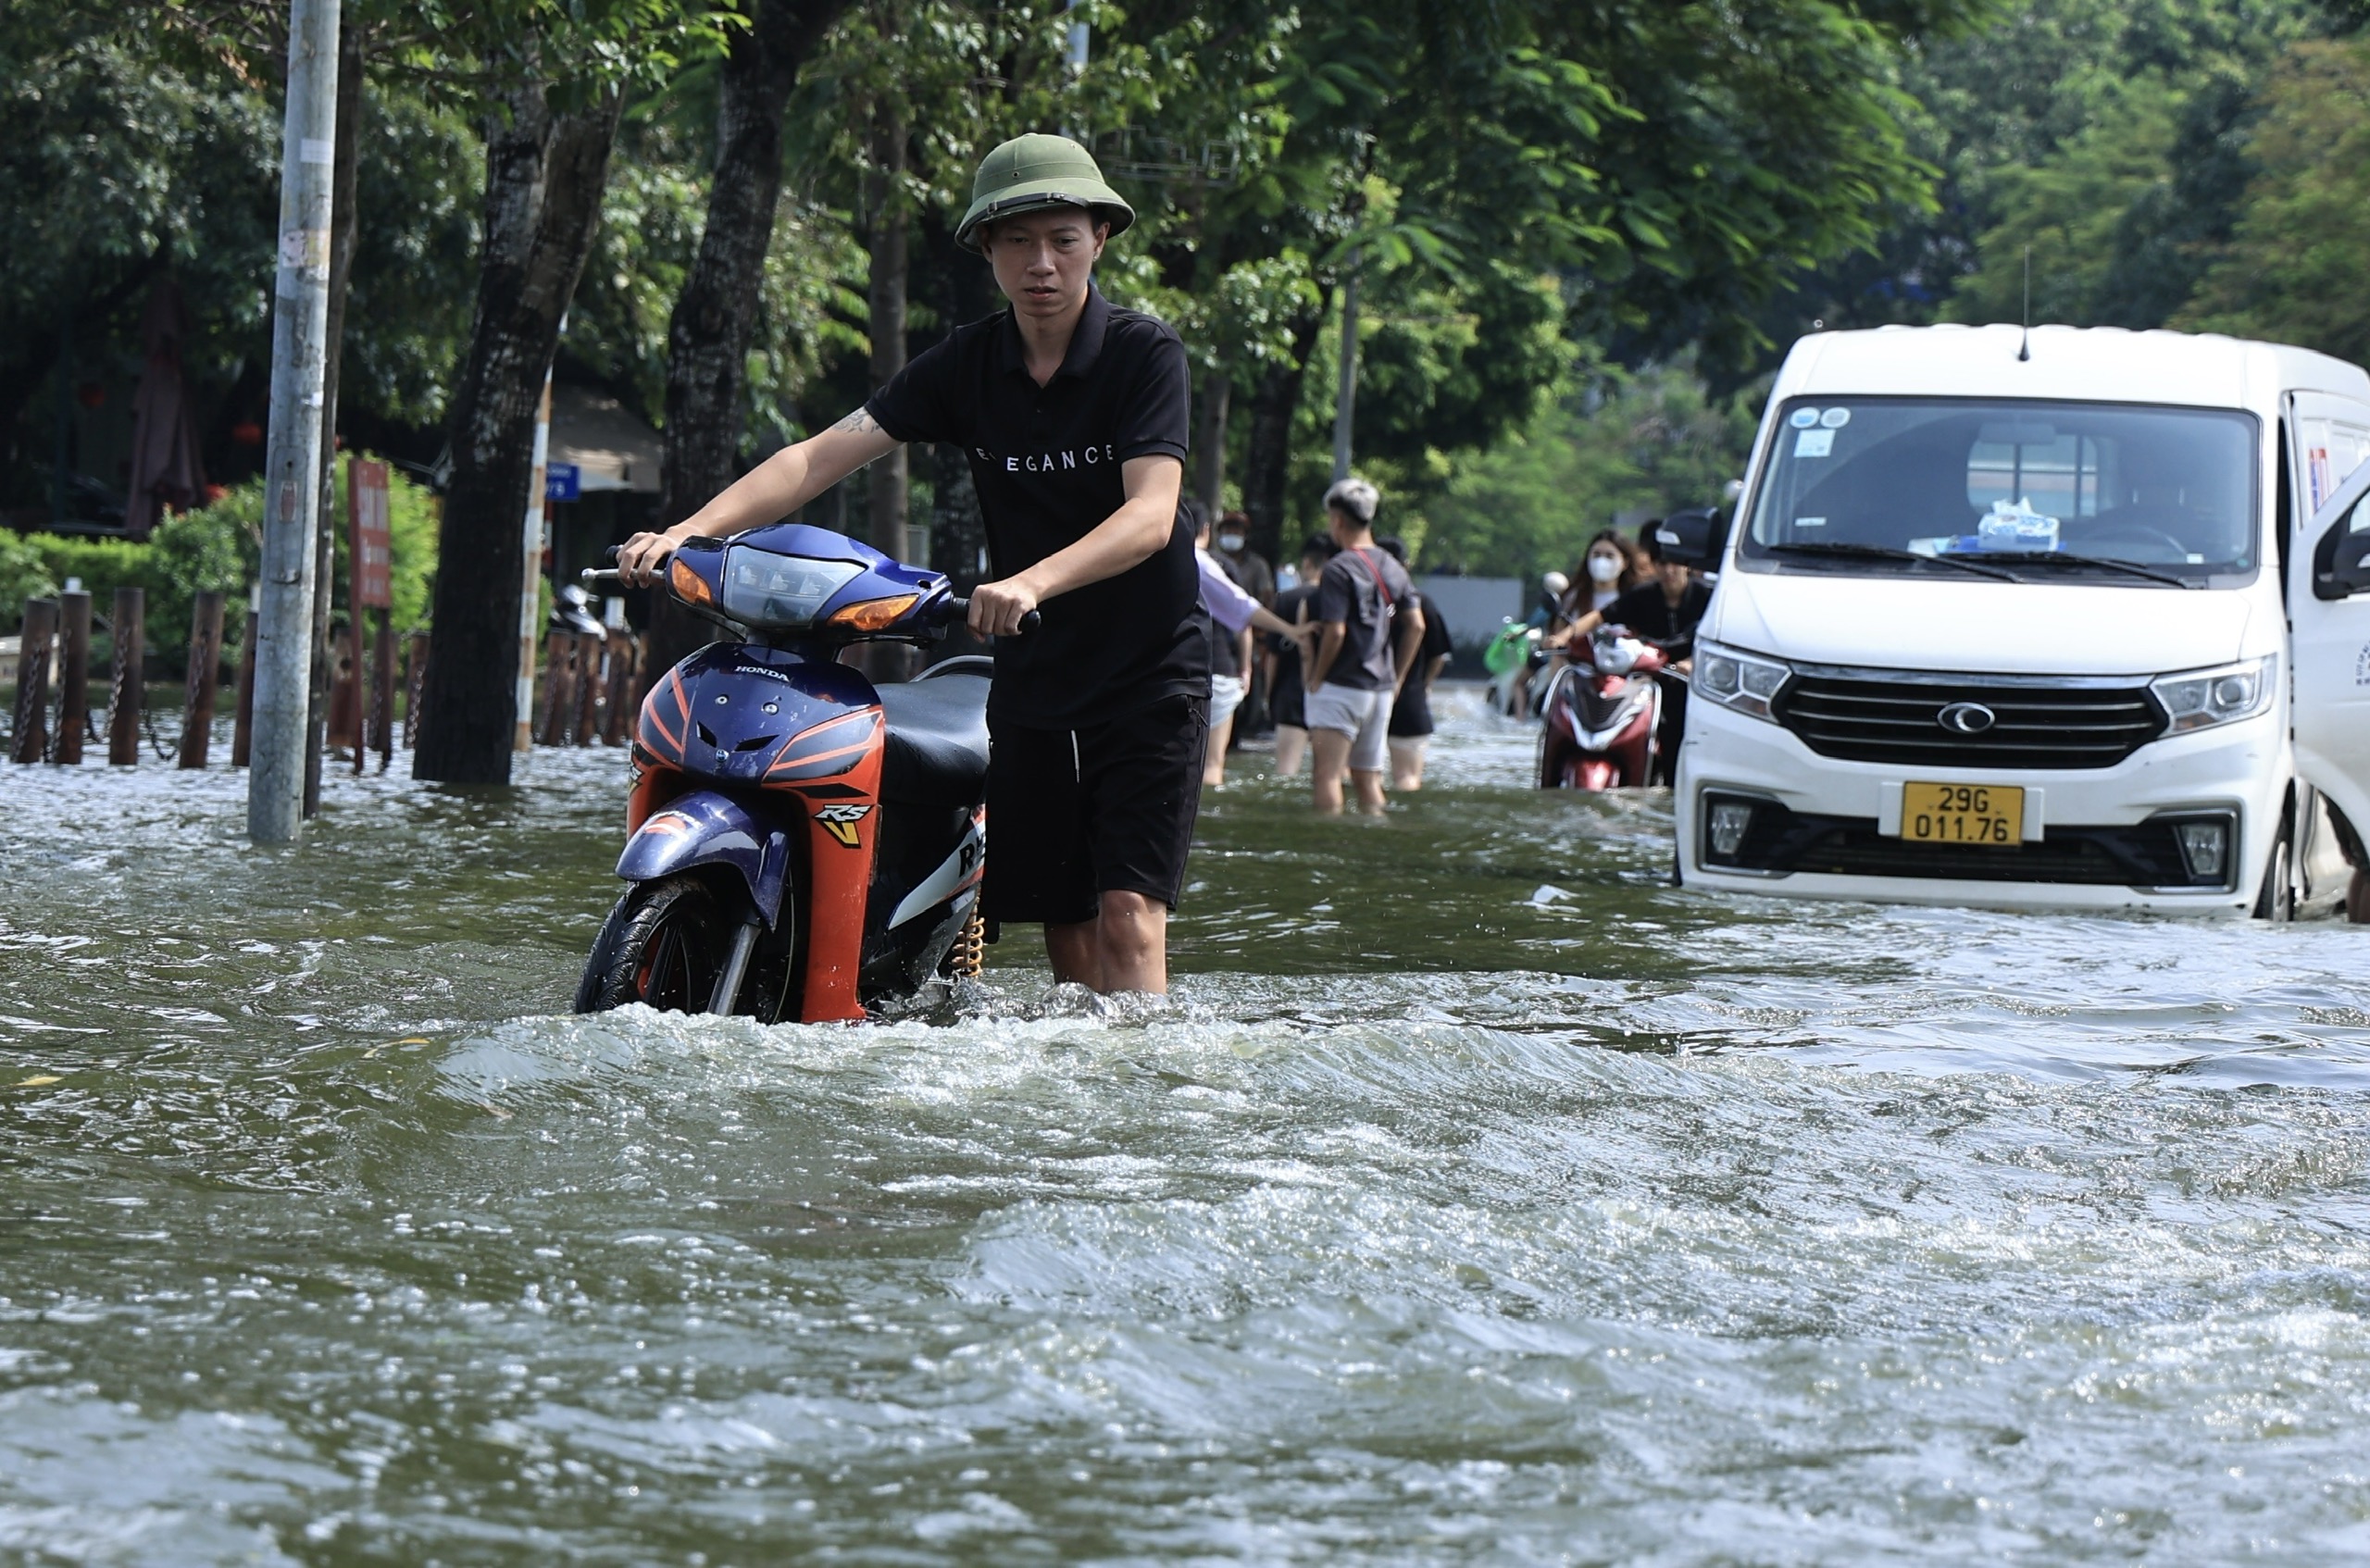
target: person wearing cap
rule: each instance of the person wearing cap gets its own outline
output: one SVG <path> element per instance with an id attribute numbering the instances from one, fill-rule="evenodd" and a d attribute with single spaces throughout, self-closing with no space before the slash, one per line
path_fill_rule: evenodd
<path id="1" fill-rule="evenodd" d="M 1383 770 L 1388 760 L 1387 726 L 1397 694 L 1413 666 L 1424 629 L 1424 615 L 1403 567 L 1375 543 L 1371 529 L 1380 498 L 1375 486 L 1355 477 L 1337 481 L 1324 496 L 1333 539 L 1341 549 L 1327 564 L 1320 578 L 1313 618 L 1321 626 L 1320 639 L 1310 660 L 1304 710 L 1315 761 L 1313 785 L 1316 808 L 1323 815 L 1341 813 L 1345 775 L 1353 784 L 1361 812 L 1378 815 L 1384 809 Z"/>
<path id="2" fill-rule="evenodd" d="M 629 581 L 648 582 L 682 539 L 727 536 L 785 516 L 902 442 L 947 442 L 967 453 L 985 524 L 992 575 L 970 593 L 969 627 L 995 640 L 987 804 L 996 837 L 982 894 L 991 922 L 1042 923 L 1055 977 L 1100 991 L 1166 991 L 1166 924 L 1181 890 L 1198 801 L 1210 687 L 1209 640 L 1200 616 L 1193 541 L 1178 516 L 1190 429 L 1188 358 L 1179 334 L 1154 317 L 1111 306 L 1091 281 L 1105 243 L 1134 218 L 1085 148 L 1065 137 L 1031 133 L 999 145 L 982 161 L 956 242 L 986 256 L 1009 308 L 951 331 L 836 425 L 779 452 L 665 534 L 636 534 L 619 554 Z M 1017 636 L 1032 610 L 1042 625 Z"/>

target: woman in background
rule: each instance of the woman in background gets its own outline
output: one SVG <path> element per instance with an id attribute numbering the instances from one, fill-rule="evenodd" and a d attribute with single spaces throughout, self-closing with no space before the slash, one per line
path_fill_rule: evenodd
<path id="1" fill-rule="evenodd" d="M 1563 618 L 1568 622 L 1608 606 L 1614 599 L 1650 579 L 1653 571 L 1640 544 L 1613 528 L 1605 528 L 1591 538 L 1573 573 Z"/>

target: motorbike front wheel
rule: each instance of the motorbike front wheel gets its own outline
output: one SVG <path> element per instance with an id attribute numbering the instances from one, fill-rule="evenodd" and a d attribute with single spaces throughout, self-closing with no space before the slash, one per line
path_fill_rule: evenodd
<path id="1" fill-rule="evenodd" d="M 638 1002 L 661 1011 L 697 1013 L 706 1009 L 729 955 L 736 925 L 701 879 L 685 876 L 630 887 L 605 919 L 580 981 L 574 1009 L 580 1014 L 604 1011 Z"/>

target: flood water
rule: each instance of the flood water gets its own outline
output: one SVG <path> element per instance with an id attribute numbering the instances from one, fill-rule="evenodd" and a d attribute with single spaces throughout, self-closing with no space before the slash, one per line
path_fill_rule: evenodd
<path id="1" fill-rule="evenodd" d="M 0 1562 L 29 1564 L 1512 1563 L 2333 1562 L 2370 1546 L 2370 931 L 1740 902 L 1669 889 L 1668 800 L 1535 795 L 1526 734 L 1466 707 L 1448 724 L 1430 788 L 1379 822 L 1318 822 L 1255 762 L 1204 813 L 1167 1007 L 1108 1009 L 1049 989 L 1030 933 L 1010 932 L 981 987 L 932 1018 L 811 1028 L 565 1009 L 612 882 L 624 780 L 617 753 L 539 753 L 506 792 L 332 777 L 325 819 L 293 852 L 244 847 L 243 776 L 0 768 Z"/>

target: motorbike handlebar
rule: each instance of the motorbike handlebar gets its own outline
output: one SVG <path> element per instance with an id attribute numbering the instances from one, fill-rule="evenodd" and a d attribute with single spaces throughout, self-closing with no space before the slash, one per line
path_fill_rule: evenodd
<path id="1" fill-rule="evenodd" d="M 970 600 L 964 596 L 951 595 L 942 602 L 944 608 L 940 619 L 942 624 L 949 624 L 967 619 Z M 1042 625 L 1042 616 L 1037 610 L 1031 610 L 1022 617 L 1018 628 L 1019 634 L 1024 635 L 1033 632 Z"/>
<path id="2" fill-rule="evenodd" d="M 937 620 L 942 627 L 967 619 L 969 599 L 964 596 L 950 595 L 941 602 Z M 623 582 L 621 573 L 614 567 L 584 568 L 579 575 L 581 581 L 588 585 L 612 585 Z M 1024 635 L 1033 632 L 1042 625 L 1042 615 L 1031 609 L 1021 620 L 1019 632 Z M 605 553 L 605 556 L 614 559 L 615 549 Z"/>

